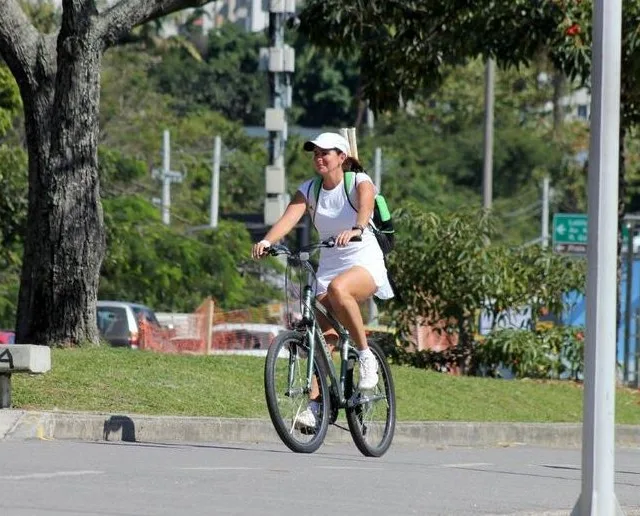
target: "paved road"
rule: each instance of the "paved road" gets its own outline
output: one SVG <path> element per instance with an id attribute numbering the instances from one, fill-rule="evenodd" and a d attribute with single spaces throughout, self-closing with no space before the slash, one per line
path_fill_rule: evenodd
<path id="1" fill-rule="evenodd" d="M 325 515 L 339 510 L 340 514 L 355 516 L 426 514 L 440 515 L 568 514 L 580 491 L 580 451 L 519 446 L 478 449 L 449 447 L 440 449 L 393 446 L 383 459 L 366 459 L 351 445 L 326 445 L 313 455 L 295 455 L 280 445 L 93 442 L 28 440 L 0 442 L 1 469 L 0 474 L 0 513 L 4 516 L 43 516 L 76 515 L 99 516 L 260 514 L 265 515 Z M 616 460 L 616 492 L 621 505 L 640 507 L 640 449 L 618 449 Z"/>

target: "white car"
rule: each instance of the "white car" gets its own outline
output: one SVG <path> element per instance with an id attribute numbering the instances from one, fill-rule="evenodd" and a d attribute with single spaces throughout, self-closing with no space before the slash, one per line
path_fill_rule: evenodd
<path id="1" fill-rule="evenodd" d="M 154 312 L 149 307 L 140 304 L 120 301 L 111 301 L 99 300 L 97 303 L 96 313 L 98 329 L 102 337 L 106 340 L 113 346 L 123 346 L 138 349 L 139 333 L 138 322 L 139 318 L 143 318 L 153 325 L 160 326 Z"/>

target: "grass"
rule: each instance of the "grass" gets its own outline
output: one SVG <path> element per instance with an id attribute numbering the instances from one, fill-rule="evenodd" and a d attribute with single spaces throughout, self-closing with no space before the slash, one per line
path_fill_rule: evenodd
<path id="1" fill-rule="evenodd" d="M 107 413 L 268 418 L 264 399 L 263 380 L 264 359 L 244 356 L 208 356 L 171 355 L 104 347 L 93 348 L 53 349 L 52 371 L 43 375 L 16 374 L 12 377 L 14 408 L 41 410 L 85 411 Z M 439 421 L 580 422 L 582 415 L 583 390 L 581 385 L 570 382 L 522 380 L 501 380 L 471 377 L 459 377 L 407 367 L 392 366 L 398 406 L 398 421 Z M 640 392 L 627 389 L 618 389 L 616 397 L 616 422 L 624 424 L 640 424 Z"/>

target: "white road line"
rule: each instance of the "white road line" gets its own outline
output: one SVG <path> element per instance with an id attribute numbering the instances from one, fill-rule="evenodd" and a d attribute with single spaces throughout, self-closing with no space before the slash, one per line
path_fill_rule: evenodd
<path id="1" fill-rule="evenodd" d="M 36 473 L 20 475 L 6 475 L 0 476 L 0 480 L 20 480 L 43 479 L 62 477 L 68 477 L 90 475 L 97 475 L 104 474 L 104 471 L 87 470 L 83 471 L 61 471 L 45 473 Z"/>
<path id="2" fill-rule="evenodd" d="M 265 468 L 253 467 L 185 467 L 183 468 L 179 468 L 180 470 L 201 471 L 219 471 L 238 470 L 242 471 L 249 470 L 261 470 Z"/>
<path id="3" fill-rule="evenodd" d="M 441 467 L 446 468 L 472 468 L 484 466 L 491 466 L 495 465 L 491 463 L 486 463 L 481 462 L 477 463 L 470 463 L 448 464 L 442 464 Z"/>
<path id="4" fill-rule="evenodd" d="M 375 471 L 383 469 L 379 467 L 367 467 L 345 466 L 318 466 L 317 469 L 321 469 L 342 470 L 361 470 L 365 471 L 369 470 L 373 470 Z"/>

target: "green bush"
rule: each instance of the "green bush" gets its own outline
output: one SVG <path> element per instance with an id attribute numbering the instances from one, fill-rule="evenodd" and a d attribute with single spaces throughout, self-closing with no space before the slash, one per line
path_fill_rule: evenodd
<path id="1" fill-rule="evenodd" d="M 390 333 L 374 332 L 368 337 L 376 341 L 383 349 L 388 360 L 392 363 L 400 365 L 406 365 L 422 369 L 428 369 L 440 372 L 459 373 L 471 373 L 475 372 L 474 359 L 474 343 L 463 343 L 442 351 L 425 350 L 413 351 L 407 342 Z"/>
<path id="2" fill-rule="evenodd" d="M 584 290 L 586 269 L 584 260 L 572 259 L 537 246 L 514 248 L 502 245 L 487 245 L 493 236 L 493 220 L 487 212 L 465 211 L 443 215 L 426 212 L 420 207 L 409 203 L 396 213 L 398 232 L 396 250 L 389 255 L 389 268 L 399 295 L 390 302 L 390 319 L 401 337 L 407 344 L 416 325 L 432 325 L 437 328 L 446 320 L 448 330 L 458 334 L 458 346 L 443 353 L 421 352 L 411 357 L 397 358 L 414 364 L 442 369 L 442 362 L 458 368 L 462 373 L 475 374 L 478 362 L 474 356 L 479 314 L 487 310 L 494 320 L 491 330 L 495 330 L 502 314 L 509 309 L 530 308 L 531 318 L 530 324 L 534 329 L 542 312 L 562 313 L 564 307 L 563 293 Z M 574 352 L 565 348 L 565 330 L 555 329 L 548 333 L 502 333 L 491 335 L 484 360 L 492 367 L 503 362 L 519 375 L 542 377 L 552 372 L 557 376 L 568 372 L 574 376 L 579 370 Z M 543 358 L 563 352 L 568 356 L 559 363 Z M 501 360 L 513 356 L 517 362 Z"/>
<path id="3" fill-rule="evenodd" d="M 550 327 L 536 331 L 509 329 L 503 329 L 493 332 L 482 342 L 477 344 L 474 354 L 474 360 L 480 370 L 484 370 L 491 375 L 498 376 L 500 367 L 508 368 L 517 378 L 568 378 L 577 379 L 584 372 L 584 330 L 571 327 Z"/>

